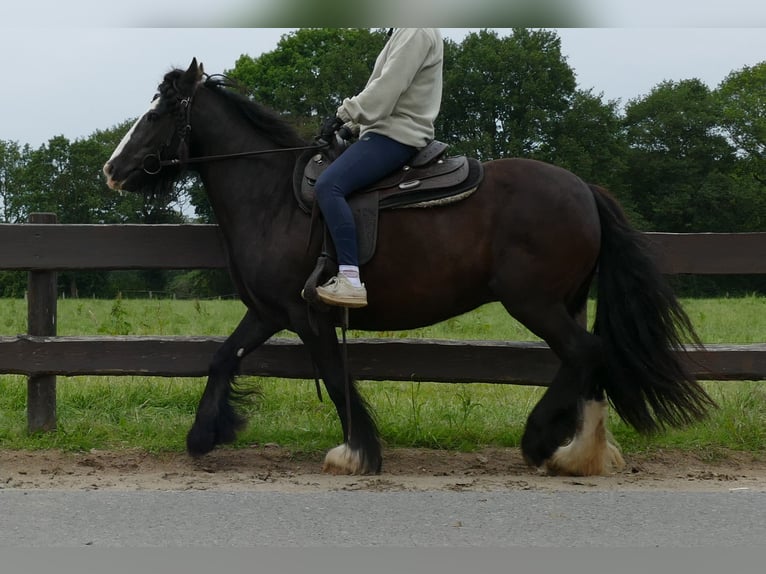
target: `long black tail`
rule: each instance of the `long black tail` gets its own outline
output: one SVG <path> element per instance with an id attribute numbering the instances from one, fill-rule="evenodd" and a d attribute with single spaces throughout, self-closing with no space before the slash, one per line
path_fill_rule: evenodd
<path id="1" fill-rule="evenodd" d="M 623 420 L 641 432 L 651 432 L 670 426 L 680 426 L 703 418 L 714 403 L 680 359 L 679 352 L 684 350 L 684 339 L 689 345 L 702 345 L 688 317 L 652 257 L 644 237 L 631 227 L 617 201 L 604 189 L 591 185 L 598 208 L 602 232 L 599 266 L 597 304 L 594 332 L 602 338 L 608 368 L 601 384 L 614 408 Z"/>

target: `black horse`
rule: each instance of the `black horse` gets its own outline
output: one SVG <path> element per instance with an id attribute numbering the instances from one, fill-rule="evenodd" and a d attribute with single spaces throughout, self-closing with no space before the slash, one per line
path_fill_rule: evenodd
<path id="1" fill-rule="evenodd" d="M 361 270 L 368 289 L 369 307 L 350 311 L 350 328 L 366 330 L 397 330 L 429 325 L 495 301 L 550 346 L 561 361 L 560 368 L 528 419 L 521 446 L 528 463 L 557 473 L 581 475 L 606 473 L 623 464 L 618 448 L 609 442 L 604 418 L 608 401 L 626 422 L 644 433 L 701 419 L 712 402 L 675 353 L 688 341 L 698 343 L 692 325 L 656 266 L 640 234 L 629 226 L 618 204 L 607 192 L 556 166 L 525 159 L 503 159 L 484 163 L 484 178 L 476 192 L 455 205 L 381 212 L 376 255 Z M 365 403 L 345 373 L 335 313 L 312 311 L 300 294 L 322 248 L 322 233 L 295 201 L 291 174 L 298 158 L 309 146 L 284 119 L 231 89 L 225 79 L 206 76 L 195 58 L 187 70 L 171 70 L 164 78 L 149 110 L 136 122 L 103 168 L 111 189 L 155 192 L 172 184 L 186 167 L 193 167 L 201 177 L 222 232 L 232 277 L 248 312 L 213 358 L 194 423 L 187 437 L 187 451 L 196 457 L 232 440 L 245 421 L 233 405 L 233 384 L 241 359 L 283 328 L 297 332 L 313 359 L 340 418 L 344 442 L 325 456 L 324 471 L 339 473 L 375 473 L 381 471 L 382 457 L 377 426 Z M 584 308 L 594 276 L 599 290 L 593 334 L 575 320 Z"/>

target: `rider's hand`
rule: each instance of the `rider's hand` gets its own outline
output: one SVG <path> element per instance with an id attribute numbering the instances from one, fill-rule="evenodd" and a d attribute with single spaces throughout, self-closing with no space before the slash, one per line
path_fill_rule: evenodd
<path id="1" fill-rule="evenodd" d="M 326 142 L 330 142 L 339 128 L 343 125 L 343 121 L 336 116 L 334 117 L 330 117 L 325 119 L 322 124 L 319 135 L 319 138 Z"/>
<path id="2" fill-rule="evenodd" d="M 360 125 L 351 121 L 344 123 L 337 133 L 340 138 L 347 141 L 358 139 L 360 131 Z"/>

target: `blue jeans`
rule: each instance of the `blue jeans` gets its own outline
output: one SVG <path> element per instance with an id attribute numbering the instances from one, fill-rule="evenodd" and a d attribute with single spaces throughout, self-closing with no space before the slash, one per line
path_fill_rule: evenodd
<path id="1" fill-rule="evenodd" d="M 349 194 L 371 185 L 383 177 L 404 166 L 418 149 L 402 144 L 382 135 L 373 133 L 365 135 L 346 149 L 318 178 L 315 185 L 315 190 L 317 201 L 335 246 L 339 265 L 358 265 L 358 252 L 356 228 L 353 216 L 346 199 Z"/>

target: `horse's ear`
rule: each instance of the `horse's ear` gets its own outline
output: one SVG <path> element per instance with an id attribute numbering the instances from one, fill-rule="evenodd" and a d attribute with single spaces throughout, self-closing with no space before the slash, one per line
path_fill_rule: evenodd
<path id="1" fill-rule="evenodd" d="M 194 57 L 186 74 L 192 75 L 196 75 L 197 79 L 201 79 L 204 74 L 204 70 L 202 62 L 197 61 L 196 57 Z"/>
<path id="2" fill-rule="evenodd" d="M 198 64 L 196 57 L 193 58 L 186 72 L 186 76 L 199 76 L 201 71 L 201 65 Z"/>
<path id="3" fill-rule="evenodd" d="M 194 85 L 202 78 L 203 73 L 203 68 L 202 63 L 198 64 L 196 57 L 194 57 L 190 65 L 186 71 L 183 75 L 183 82 L 190 87 Z"/>

